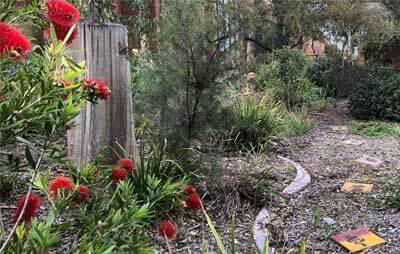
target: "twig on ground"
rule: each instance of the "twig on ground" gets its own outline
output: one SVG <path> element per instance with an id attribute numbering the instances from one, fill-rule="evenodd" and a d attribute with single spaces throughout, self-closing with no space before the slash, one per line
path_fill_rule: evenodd
<path id="1" fill-rule="evenodd" d="M 5 228 L 3 222 L 1 208 L 0 209 L 0 226 L 1 232 L 5 232 Z M 3 238 L 5 236 L 1 237 Z M 2 240 L 4 239 L 0 239 Z"/>
<path id="2" fill-rule="evenodd" d="M 14 206 L 0 206 L 0 209 L 15 209 L 18 207 Z"/>

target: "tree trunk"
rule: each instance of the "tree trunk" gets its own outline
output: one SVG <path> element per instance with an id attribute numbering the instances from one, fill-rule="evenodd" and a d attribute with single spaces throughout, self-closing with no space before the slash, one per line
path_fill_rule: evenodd
<path id="1" fill-rule="evenodd" d="M 91 161 L 102 149 L 108 146 L 116 147 L 116 142 L 125 148 L 127 153 L 133 154 L 135 145 L 135 139 L 133 129 L 133 117 L 132 106 L 130 64 L 127 56 L 128 50 L 127 29 L 123 25 L 108 23 L 85 23 L 79 23 L 78 30 L 80 35 L 69 51 L 71 57 L 78 62 L 85 61 L 88 71 L 85 76 L 92 79 L 101 79 L 106 81 L 106 85 L 111 89 L 111 95 L 107 101 L 99 101 L 99 104 L 88 104 L 83 107 L 81 113 L 75 120 L 75 127 L 68 131 L 68 156 L 79 165 L 84 165 Z M 116 156 L 109 149 L 106 154 L 106 160 L 112 162 L 116 160 Z"/>

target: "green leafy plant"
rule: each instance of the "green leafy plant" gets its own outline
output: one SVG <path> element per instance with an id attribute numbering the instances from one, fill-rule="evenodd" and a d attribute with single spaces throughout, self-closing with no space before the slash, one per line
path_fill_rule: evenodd
<path id="1" fill-rule="evenodd" d="M 367 137 L 381 137 L 379 138 L 388 137 L 398 137 L 399 135 L 397 128 L 390 124 L 382 122 L 373 122 L 369 123 L 359 122 L 353 122 L 350 131 L 355 134 L 361 135 Z"/>
<path id="2" fill-rule="evenodd" d="M 269 91 L 276 100 L 281 101 L 290 109 L 296 107 L 301 107 L 305 106 L 311 109 L 323 110 L 326 104 L 326 97 L 323 89 L 315 86 L 306 76 L 306 69 L 308 65 L 307 59 L 304 53 L 287 48 L 276 50 L 269 56 L 269 63 L 259 66 L 257 70 L 257 83 L 259 88 L 266 89 Z"/>
<path id="3" fill-rule="evenodd" d="M 40 223 L 35 219 L 30 226 L 30 228 L 24 223 L 18 226 L 16 233 L 13 237 L 13 239 L 8 249 L 11 253 L 28 253 L 34 250 L 37 253 L 44 253 L 48 252 L 59 244 L 61 240 L 59 233 L 61 233 L 57 227 L 52 227 L 53 222 L 54 224 L 55 215 L 53 211 L 50 211 L 44 223 Z"/>
<path id="4" fill-rule="evenodd" d="M 312 120 L 308 118 L 306 114 L 301 112 L 297 113 L 293 112 L 290 112 L 286 113 L 283 119 L 284 119 L 284 123 L 286 127 L 285 129 L 288 135 L 303 135 L 310 131 L 314 126 L 314 124 Z"/>
<path id="5" fill-rule="evenodd" d="M 266 145 L 271 143 L 276 137 L 282 126 L 282 113 L 283 111 L 281 105 L 277 103 L 273 103 L 265 101 L 265 96 L 261 101 L 257 102 L 255 98 L 252 97 L 241 100 L 236 100 L 233 105 L 232 112 L 232 118 L 228 124 L 231 128 L 229 135 L 229 143 L 241 149 L 244 148 L 248 150 L 257 150 L 261 149 Z"/>

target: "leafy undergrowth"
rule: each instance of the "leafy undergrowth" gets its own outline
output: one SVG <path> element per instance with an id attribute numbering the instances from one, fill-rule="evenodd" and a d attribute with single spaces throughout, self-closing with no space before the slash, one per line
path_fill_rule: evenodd
<path id="1" fill-rule="evenodd" d="M 364 136 L 365 137 L 376 137 L 380 138 L 387 137 L 397 137 L 399 134 L 398 129 L 392 125 L 387 123 L 381 122 L 363 123 L 365 122 L 353 122 L 350 130 L 351 130 L 352 133 Z"/>

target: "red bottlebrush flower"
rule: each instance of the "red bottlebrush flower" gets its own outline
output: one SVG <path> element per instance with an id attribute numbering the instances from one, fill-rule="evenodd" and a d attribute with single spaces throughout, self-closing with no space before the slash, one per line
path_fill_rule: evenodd
<path id="1" fill-rule="evenodd" d="M 49 183 L 50 196 L 53 200 L 54 199 L 57 197 L 57 191 L 60 189 L 66 190 L 70 190 L 74 188 L 74 186 L 73 181 L 68 178 L 63 176 L 59 176 L 53 180 Z"/>
<path id="2" fill-rule="evenodd" d="M 63 42 L 68 33 L 70 29 L 69 27 L 65 27 L 56 25 L 55 27 L 55 31 L 57 39 L 58 40 Z M 78 36 L 78 32 L 76 27 L 72 32 L 66 43 L 67 46 L 71 45 L 77 38 Z M 48 27 L 43 33 L 45 38 L 49 39 L 50 37 L 50 30 Z"/>
<path id="3" fill-rule="evenodd" d="M 123 181 L 127 179 L 127 174 L 126 170 L 125 170 L 121 168 L 115 168 L 112 172 L 111 174 L 111 178 L 114 182 L 118 182 Z"/>
<path id="4" fill-rule="evenodd" d="M 127 172 L 128 173 L 132 172 L 135 168 L 135 165 L 133 161 L 128 159 L 122 159 L 118 161 L 118 164 L 122 166 Z"/>
<path id="5" fill-rule="evenodd" d="M 86 78 L 85 80 L 84 78 L 84 83 L 85 87 L 87 87 L 91 88 L 96 86 L 96 80 L 94 80 Z"/>
<path id="6" fill-rule="evenodd" d="M 165 237 L 169 240 L 173 240 L 176 239 L 177 231 L 177 229 L 175 225 L 169 220 L 165 220 L 161 222 L 157 229 L 158 233 L 161 237 Z"/>
<path id="7" fill-rule="evenodd" d="M 104 83 L 103 81 L 102 83 L 98 83 L 96 87 L 98 96 L 100 99 L 107 100 L 109 97 L 111 93 L 111 92 L 108 88 Z"/>
<path id="8" fill-rule="evenodd" d="M 104 100 L 108 99 L 111 93 L 110 89 L 105 85 L 105 81 L 103 80 L 99 80 L 85 79 L 84 82 L 84 87 L 88 90 L 91 97 L 94 96 L 97 98 L 103 99 Z"/>
<path id="9" fill-rule="evenodd" d="M 185 192 L 189 195 L 197 193 L 196 192 L 196 188 L 195 190 L 194 186 L 189 184 L 189 186 L 188 184 L 185 188 Z"/>
<path id="10" fill-rule="evenodd" d="M 90 194 L 90 192 L 89 188 L 83 185 L 80 185 L 79 188 L 79 202 L 85 203 L 89 200 Z"/>
<path id="11" fill-rule="evenodd" d="M 202 208 L 202 201 L 199 195 L 195 194 L 192 194 L 186 199 L 185 204 L 194 212 L 196 212 Z"/>
<path id="12" fill-rule="evenodd" d="M 63 0 L 47 0 L 46 3 L 47 12 L 46 14 L 49 21 L 56 25 L 69 28 L 78 23 L 80 19 L 80 15 L 79 11 L 74 5 L 67 2 Z"/>
<path id="13" fill-rule="evenodd" d="M 23 220 L 27 223 L 31 222 L 33 218 L 37 216 L 38 210 L 40 208 L 41 200 L 39 196 L 31 193 L 27 202 L 26 208 L 22 216 L 22 220 Z M 20 215 L 24 206 L 24 204 L 26 200 L 27 195 L 24 195 L 21 199 L 20 203 L 19 203 L 14 216 L 13 223 L 15 223 Z"/>
<path id="14" fill-rule="evenodd" d="M 21 60 L 25 59 L 31 51 L 32 47 L 30 41 L 17 29 L 5 23 L 0 22 L 0 57 L 5 57 L 9 55 L 14 59 Z"/>

